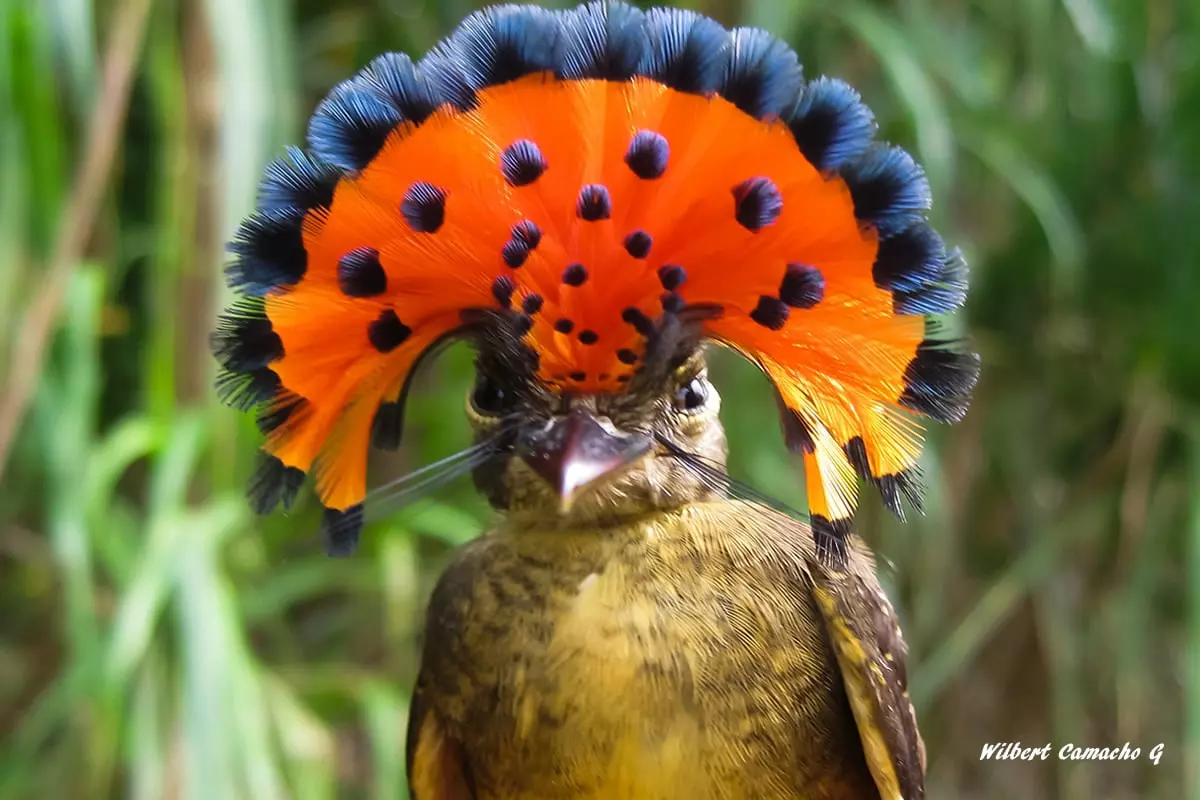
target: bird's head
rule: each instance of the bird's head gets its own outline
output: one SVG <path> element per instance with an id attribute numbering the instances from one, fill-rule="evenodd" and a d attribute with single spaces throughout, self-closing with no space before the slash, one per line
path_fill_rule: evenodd
<path id="1" fill-rule="evenodd" d="M 763 369 L 776 390 L 789 445 L 803 457 L 813 534 L 831 546 L 842 544 L 856 505 L 859 477 L 875 484 L 892 510 L 920 499 L 921 417 L 954 422 L 965 413 L 978 362 L 928 318 L 955 310 L 966 299 L 966 267 L 928 223 L 929 185 L 920 167 L 901 149 L 874 140 L 875 121 L 855 90 L 836 78 L 805 79 L 795 52 L 761 29 L 727 29 L 696 12 L 596 0 L 562 12 L 511 3 L 478 11 L 420 61 L 388 53 L 330 92 L 309 122 L 309 150 L 293 150 L 267 167 L 257 210 L 236 233 L 228 276 L 239 297 L 215 336 L 222 396 L 235 407 L 258 407 L 266 454 L 250 494 L 260 513 L 288 500 L 314 474 L 330 552 L 350 553 L 362 526 L 368 447 L 398 447 L 405 399 L 415 367 L 443 341 L 467 337 L 479 351 L 478 381 L 467 406 L 481 445 L 452 464 L 479 467 L 477 481 L 499 507 L 589 517 L 680 505 L 720 489 L 723 437 L 701 353 L 706 340 L 733 349 Z"/>
<path id="2" fill-rule="evenodd" d="M 683 452 L 719 470 L 725 466 L 725 434 L 719 419 L 720 397 L 709 379 L 703 352 L 698 351 L 645 381 L 636 381 L 626 393 L 561 393 L 513 384 L 512 377 L 489 366 L 488 358 L 480 358 L 476 381 L 467 399 L 466 412 L 479 442 L 507 438 L 501 456 L 475 469 L 475 483 L 496 507 L 515 514 L 527 513 L 546 518 L 556 515 L 566 523 L 594 522 L 639 515 L 651 510 L 675 508 L 710 497 L 719 489 L 679 456 Z"/>

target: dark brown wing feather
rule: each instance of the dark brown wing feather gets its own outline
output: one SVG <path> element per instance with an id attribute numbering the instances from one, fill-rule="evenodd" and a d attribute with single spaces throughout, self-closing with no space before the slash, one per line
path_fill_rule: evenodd
<path id="1" fill-rule="evenodd" d="M 833 644 L 868 764 L 882 800 L 922 800 L 925 795 L 925 747 L 917 728 L 917 717 L 908 694 L 907 650 L 892 606 L 876 581 L 869 558 L 862 563 L 853 559 L 851 571 L 841 572 L 814 565 L 814 592 Z"/>
<path id="2" fill-rule="evenodd" d="M 920 800 L 925 797 L 925 753 L 907 686 L 907 652 L 893 608 L 874 577 L 874 566 L 866 559 L 852 559 L 850 571 L 835 571 L 814 565 L 814 593 L 830 636 L 857 724 L 869 767 L 883 800 Z"/>

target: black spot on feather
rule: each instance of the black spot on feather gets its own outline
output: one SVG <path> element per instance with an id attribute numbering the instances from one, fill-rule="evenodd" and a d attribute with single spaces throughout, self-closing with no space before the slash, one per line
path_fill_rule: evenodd
<path id="1" fill-rule="evenodd" d="M 512 303 L 512 298 L 516 285 L 512 278 L 508 276 L 499 276 L 493 281 L 491 289 L 493 296 L 500 305 L 505 308 L 511 307 Z"/>
<path id="2" fill-rule="evenodd" d="M 742 27 L 731 31 L 726 61 L 719 90 L 720 95 L 746 113 L 760 120 L 775 120 L 793 109 L 803 87 L 802 70 L 797 56 L 785 42 L 760 29 Z"/>
<path id="3" fill-rule="evenodd" d="M 510 186 L 517 187 L 525 186 L 533 183 L 546 171 L 547 164 L 539 148 L 532 140 L 520 139 L 508 146 L 502 151 L 500 159 L 500 169 L 505 180 Z"/>
<path id="4" fill-rule="evenodd" d="M 686 272 L 682 266 L 672 264 L 668 264 L 661 267 L 658 271 L 658 277 L 663 288 L 668 291 L 674 291 L 684 284 L 686 280 Z"/>
<path id="5" fill-rule="evenodd" d="M 401 203 L 400 210 L 409 226 L 416 232 L 434 233 L 444 224 L 446 194 L 444 190 L 425 181 L 417 181 L 407 190 Z"/>
<path id="6" fill-rule="evenodd" d="M 513 269 L 518 269 L 524 265 L 528 258 L 530 251 L 528 245 L 524 240 L 516 238 L 510 238 L 503 246 L 501 252 L 502 259 L 507 266 Z"/>
<path id="7" fill-rule="evenodd" d="M 652 244 L 652 239 L 650 235 L 642 230 L 636 230 L 625 237 L 623 245 L 630 256 L 639 259 L 645 259 L 649 255 Z"/>
<path id="8" fill-rule="evenodd" d="M 337 278 L 340 290 L 348 297 L 360 298 L 377 296 L 387 292 L 387 276 L 381 264 L 378 250 L 370 247 L 359 247 L 347 253 L 339 260 L 337 268 Z"/>
<path id="9" fill-rule="evenodd" d="M 659 133 L 647 130 L 640 130 L 633 137 L 624 158 L 626 164 L 636 176 L 644 180 L 651 180 L 659 178 L 664 174 L 669 162 L 670 149 L 668 141 Z"/>
<path id="10" fill-rule="evenodd" d="M 532 293 L 525 296 L 522 302 L 522 309 L 525 314 L 532 315 L 539 313 L 544 304 L 544 299 L 541 294 Z"/>
<path id="11" fill-rule="evenodd" d="M 368 326 L 368 338 L 375 349 L 381 353 L 388 353 L 407 340 L 412 330 L 399 319 L 394 309 L 388 308 L 381 312 L 379 316 Z"/>
<path id="12" fill-rule="evenodd" d="M 518 222 L 511 228 L 511 235 L 513 239 L 522 242 L 529 251 L 535 250 L 540 243 L 542 238 L 542 232 L 539 226 L 531 220 L 526 219 Z"/>
<path id="13" fill-rule="evenodd" d="M 825 281 L 821 272 L 815 267 L 805 264 L 794 263 L 788 265 L 780 289 L 780 299 L 791 308 L 810 309 L 819 304 L 824 297 Z"/>
<path id="14" fill-rule="evenodd" d="M 875 127 L 874 117 L 855 90 L 843 81 L 820 76 L 806 86 L 795 109 L 787 122 L 799 148 L 809 162 L 822 172 L 837 171 L 850 161 L 861 156 L 869 146 Z"/>
<path id="15" fill-rule="evenodd" d="M 299 469 L 287 466 L 278 458 L 266 453 L 261 453 L 259 464 L 248 485 L 246 495 L 252 510 L 259 515 L 269 514 L 281 503 L 285 510 L 290 509 L 299 490 L 305 481 L 306 473 Z"/>
<path id="16" fill-rule="evenodd" d="M 735 202 L 735 217 L 740 225 L 753 232 L 772 224 L 777 220 L 782 211 L 783 204 L 782 197 L 776 184 L 767 177 L 756 177 L 745 180 L 732 189 Z"/>
<path id="17" fill-rule="evenodd" d="M 901 406 L 943 422 L 958 422 L 965 416 L 979 371 L 979 360 L 976 354 L 952 349 L 960 343 L 925 340 L 919 345 L 915 357 L 909 362 L 904 375 L 905 389 L 899 401 Z"/>
<path id="18" fill-rule="evenodd" d="M 759 299 L 757 306 L 749 314 L 750 318 L 759 324 L 771 330 L 779 330 L 783 328 L 789 317 L 789 307 L 778 298 L 762 295 Z"/>
<path id="19" fill-rule="evenodd" d="M 574 287 L 582 286 L 586 281 L 588 277 L 588 270 L 581 264 L 575 263 L 567 266 L 564 271 L 562 279 L 564 284 Z"/>
<path id="20" fill-rule="evenodd" d="M 612 211 L 611 200 L 607 187 L 601 184 L 588 184 L 581 189 L 578 197 L 576 209 L 578 217 L 586 221 L 597 221 L 609 219 Z"/>

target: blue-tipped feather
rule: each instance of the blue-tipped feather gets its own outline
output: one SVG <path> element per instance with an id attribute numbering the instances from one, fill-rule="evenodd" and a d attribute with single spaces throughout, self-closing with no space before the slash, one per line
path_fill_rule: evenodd
<path id="1" fill-rule="evenodd" d="M 282 357 L 284 353 L 282 342 L 265 315 L 262 301 L 255 299 L 241 299 L 219 316 L 216 330 L 210 340 L 212 351 L 223 368 L 233 373 L 247 373 L 265 367 Z"/>
<path id="2" fill-rule="evenodd" d="M 308 140 L 313 153 L 322 160 L 349 172 L 362 171 L 379 152 L 392 130 L 404 120 L 401 113 L 376 93 L 361 77 L 337 85 L 317 108 L 309 124 Z"/>
<path id="3" fill-rule="evenodd" d="M 873 269 L 873 280 L 879 288 L 902 292 L 913 291 L 937 279 L 942 270 L 946 256 L 945 247 L 940 236 L 926 223 L 921 223 L 880 241 Z"/>
<path id="4" fill-rule="evenodd" d="M 956 249 L 949 254 L 941 261 L 937 273 L 931 279 L 912 289 L 894 292 L 893 304 L 895 313 L 905 315 L 944 314 L 949 313 L 961 307 L 966 302 L 968 287 L 968 270 L 967 265 L 960 251 Z"/>
<path id="5" fill-rule="evenodd" d="M 958 350 L 959 343 L 951 341 L 936 341 L 926 340 L 918 346 L 916 355 L 910 362 L 904 374 L 905 389 L 899 401 L 901 406 L 926 415 L 940 422 L 959 422 L 965 415 L 979 371 L 979 358 L 977 354 Z"/>
<path id="6" fill-rule="evenodd" d="M 400 53 L 386 53 L 375 58 L 362 72 L 357 80 L 360 87 L 373 94 L 396 110 L 402 119 L 415 124 L 420 124 L 432 114 L 441 103 L 433 89 L 417 69 L 408 55 Z"/>
<path id="7" fill-rule="evenodd" d="M 902 231 L 924 220 L 924 215 L 931 203 L 930 188 L 923 170 L 906 151 L 893 146 L 879 144 L 872 147 L 859 159 L 847 165 L 842 175 L 850 190 L 854 203 L 856 216 L 860 221 L 873 225 L 885 237 Z"/>
<path id="8" fill-rule="evenodd" d="M 420 61 L 417 68 L 424 77 L 432 94 L 442 102 L 460 111 L 468 111 L 477 105 L 476 90 L 471 86 L 464 71 L 462 63 L 452 45 L 452 40 L 444 39 L 436 44 Z"/>
<path id="9" fill-rule="evenodd" d="M 649 47 L 644 14 L 639 8 L 622 3 L 612 3 L 599 0 L 560 13 L 561 37 L 556 74 L 563 79 L 600 79 L 620 81 L 633 78 Z"/>
<path id="10" fill-rule="evenodd" d="M 869 146 L 876 127 L 873 114 L 862 101 L 857 91 L 841 80 L 820 77 L 807 84 L 789 120 L 789 126 L 802 153 L 820 171 L 837 171 L 850 161 L 861 156 Z"/>
<path id="11" fill-rule="evenodd" d="M 691 11 L 669 8 L 654 8 L 645 14 L 649 47 L 637 70 L 639 74 L 658 81 L 678 91 L 706 95 L 717 92 L 721 85 L 728 57 L 729 33 L 719 24 L 713 20 Z"/>
<path id="12" fill-rule="evenodd" d="M 320 162 L 299 148 L 290 146 L 284 155 L 268 164 L 259 191 L 258 206 L 261 211 L 280 212 L 306 211 L 316 208 L 328 208 L 332 203 L 335 187 L 342 173 L 331 165 Z"/>
<path id="13" fill-rule="evenodd" d="M 782 117 L 794 108 L 804 84 L 801 65 L 794 51 L 783 41 L 760 29 L 742 27 L 730 32 L 727 58 L 718 92 L 727 100 L 748 114 L 762 120 L 769 121 Z"/>
<path id="14" fill-rule="evenodd" d="M 299 283 L 307 269 L 307 253 L 303 245 L 302 232 L 304 212 L 297 209 L 284 211 L 267 209 L 251 215 L 240 226 L 228 248 L 235 257 L 226 269 L 226 278 L 230 287 L 251 296 L 262 296 L 280 287 Z"/>
<path id="15" fill-rule="evenodd" d="M 445 52 L 456 56 L 467 87 L 474 91 L 515 80 L 533 73 L 556 70 L 558 63 L 560 28 L 558 15 L 535 6 L 517 5 L 501 5 L 483 9 L 467 17 L 445 43 Z"/>

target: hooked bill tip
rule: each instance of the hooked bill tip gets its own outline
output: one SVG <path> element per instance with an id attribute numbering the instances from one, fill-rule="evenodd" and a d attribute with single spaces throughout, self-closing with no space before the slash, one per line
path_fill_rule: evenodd
<path id="1" fill-rule="evenodd" d="M 623 434 L 609 430 L 587 411 L 576 409 L 567 416 L 551 421 L 546 428 L 527 438 L 518 451 L 525 462 L 558 496 L 560 513 L 568 513 L 579 498 L 591 488 L 612 479 L 653 450 L 652 439 L 640 434 Z"/>

